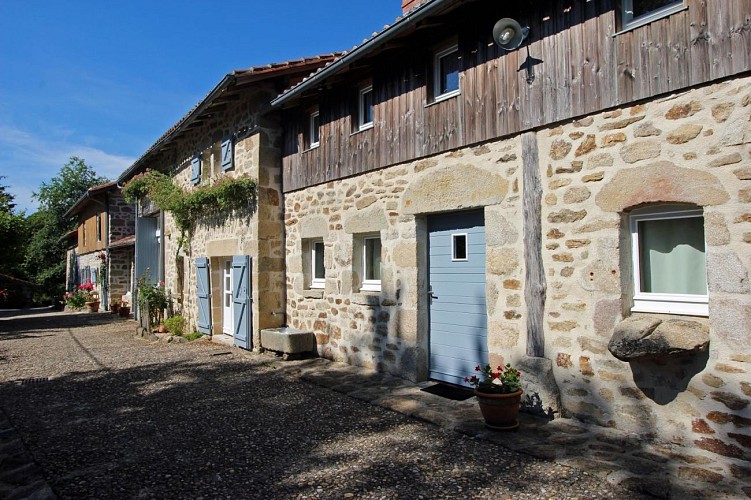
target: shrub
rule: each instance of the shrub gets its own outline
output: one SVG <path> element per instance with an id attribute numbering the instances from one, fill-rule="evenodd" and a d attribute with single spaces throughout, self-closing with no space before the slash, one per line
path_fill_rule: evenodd
<path id="1" fill-rule="evenodd" d="M 193 341 L 198 339 L 202 337 L 203 335 L 202 333 L 198 332 L 193 332 L 193 333 L 183 336 L 189 341 Z"/>
<path id="2" fill-rule="evenodd" d="M 93 293 L 94 287 L 91 282 L 87 282 L 87 283 L 79 285 L 76 289 L 70 292 L 65 292 L 64 297 L 67 306 L 74 310 L 81 310 L 84 306 L 86 302 L 94 301 L 94 297 Z"/>
<path id="3" fill-rule="evenodd" d="M 150 270 L 147 268 L 145 273 L 137 279 L 138 301 L 140 306 L 148 306 L 149 316 L 149 324 L 150 328 L 157 326 L 161 321 L 163 317 L 164 311 L 168 304 L 167 296 L 165 290 L 165 285 L 163 281 L 155 285 L 150 284 Z"/>
<path id="4" fill-rule="evenodd" d="M 182 336 L 184 332 L 186 324 L 186 319 L 179 315 L 175 315 L 175 316 L 168 318 L 164 321 L 164 325 L 168 330 L 171 333 L 176 336 Z"/>

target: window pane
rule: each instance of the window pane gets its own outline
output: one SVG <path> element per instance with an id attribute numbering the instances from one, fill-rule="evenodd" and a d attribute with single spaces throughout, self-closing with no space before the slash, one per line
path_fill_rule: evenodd
<path id="1" fill-rule="evenodd" d="M 314 279 L 325 279 L 324 254 L 324 246 L 323 242 L 316 242 L 313 244 L 314 256 L 314 260 L 313 264 L 314 272 Z"/>
<path id="2" fill-rule="evenodd" d="M 690 218 L 674 218 L 667 220 L 654 220 L 642 221 L 638 223 L 639 234 L 641 281 L 641 291 L 651 293 L 684 294 L 707 295 L 703 217 L 692 217 Z"/>
<path id="3" fill-rule="evenodd" d="M 373 94 L 372 90 L 362 93 L 362 115 L 361 124 L 365 124 L 373 122 Z"/>
<path id="4" fill-rule="evenodd" d="M 365 240 L 365 280 L 380 280 L 381 254 L 381 241 L 377 238 L 370 238 Z"/>
<path id="5" fill-rule="evenodd" d="M 439 94 L 442 94 L 454 91 L 459 89 L 459 69 L 460 65 L 459 58 L 459 52 L 455 51 L 440 58 L 439 62 L 440 66 L 440 82 Z"/>
<path id="6" fill-rule="evenodd" d="M 310 132 L 311 144 L 315 144 L 319 142 L 320 138 L 320 133 L 319 129 L 320 125 L 319 120 L 319 113 L 313 113 L 310 118 Z"/>
<path id="7" fill-rule="evenodd" d="M 672 4 L 680 3 L 680 0 L 633 0 L 633 16 L 634 18 L 638 17 L 665 6 Z"/>
<path id="8" fill-rule="evenodd" d="M 456 235 L 452 235 L 453 243 L 453 260 L 467 260 L 467 235 L 463 234 L 458 234 Z"/>

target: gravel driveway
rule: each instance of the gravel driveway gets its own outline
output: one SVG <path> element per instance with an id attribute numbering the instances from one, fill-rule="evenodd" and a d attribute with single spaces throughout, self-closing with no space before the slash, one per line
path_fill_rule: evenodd
<path id="1" fill-rule="evenodd" d="M 582 471 L 512 452 L 498 445 L 464 436 L 305 382 L 284 369 L 284 362 L 206 342 L 183 344 L 152 343 L 132 337 L 136 323 L 106 314 L 47 313 L 0 319 L 0 407 L 5 412 L 55 493 L 63 498 L 553 498 L 620 498 L 634 495 Z"/>

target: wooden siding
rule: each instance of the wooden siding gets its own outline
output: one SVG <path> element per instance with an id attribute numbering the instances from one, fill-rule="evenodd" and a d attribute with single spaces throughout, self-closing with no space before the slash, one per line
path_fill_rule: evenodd
<path id="1" fill-rule="evenodd" d="M 356 80 L 346 80 L 305 101 L 303 106 L 319 105 L 321 122 L 320 147 L 301 152 L 304 116 L 297 110 L 286 110 L 283 156 L 284 188 L 287 192 L 463 146 L 513 134 L 751 70 L 751 0 L 686 0 L 687 9 L 617 36 L 616 0 L 553 0 L 538 3 L 534 13 L 494 2 L 479 2 L 452 16 L 454 33 L 443 27 L 441 37 L 457 35 L 463 61 L 460 96 L 431 104 L 428 85 L 431 58 L 430 36 L 415 36 L 399 50 L 392 50 L 370 60 L 375 100 L 374 128 L 353 133 Z M 531 25 L 530 43 L 515 51 L 504 53 L 492 43 L 491 32 L 494 20 L 509 16 Z M 536 78 L 527 84 L 525 64 L 531 61 Z"/>
<path id="2" fill-rule="evenodd" d="M 100 209 L 96 208 L 91 208 L 82 213 L 79 217 L 78 236 L 78 242 L 77 253 L 80 255 L 95 251 L 106 249 L 106 234 L 107 226 L 106 222 L 107 218 L 106 213 Z M 101 216 L 100 223 L 101 239 L 97 241 L 97 214 Z M 84 227 L 85 229 L 86 238 L 84 242 Z"/>

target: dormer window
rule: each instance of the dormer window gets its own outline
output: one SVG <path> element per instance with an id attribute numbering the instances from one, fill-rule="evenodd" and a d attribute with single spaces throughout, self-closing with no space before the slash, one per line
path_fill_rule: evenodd
<path id="1" fill-rule="evenodd" d="M 374 109 L 373 90 L 372 85 L 361 89 L 360 88 L 358 102 L 358 129 L 362 130 L 373 127 L 374 113 Z"/>
<path id="2" fill-rule="evenodd" d="M 622 30 L 626 30 L 643 25 L 681 10 L 685 8 L 683 0 L 621 0 L 621 14 Z"/>
<path id="3" fill-rule="evenodd" d="M 435 54 L 434 61 L 434 86 L 435 102 L 452 97 L 459 94 L 460 90 L 459 80 L 460 66 L 460 53 L 456 44 Z"/>
<path id="4" fill-rule="evenodd" d="M 311 149 L 320 146 L 320 126 L 319 111 L 315 111 L 310 114 L 308 120 L 308 149 Z"/>

